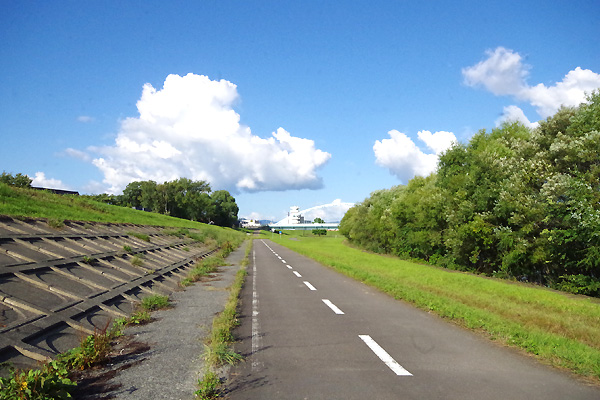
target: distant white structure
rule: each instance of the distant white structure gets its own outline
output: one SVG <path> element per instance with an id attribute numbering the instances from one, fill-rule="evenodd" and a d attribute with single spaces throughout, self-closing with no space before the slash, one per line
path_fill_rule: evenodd
<path id="1" fill-rule="evenodd" d="M 272 230 L 287 229 L 309 230 L 314 229 L 320 229 L 337 230 L 340 223 L 317 223 L 305 222 L 304 216 L 302 215 L 299 206 L 292 206 L 288 212 L 288 216 L 278 222 L 274 224 L 269 224 L 269 226 Z"/>
<path id="2" fill-rule="evenodd" d="M 298 206 L 294 206 L 290 207 L 290 212 L 288 213 L 288 217 L 291 224 L 299 224 L 304 223 L 304 216 L 302 215 L 301 214 Z"/>

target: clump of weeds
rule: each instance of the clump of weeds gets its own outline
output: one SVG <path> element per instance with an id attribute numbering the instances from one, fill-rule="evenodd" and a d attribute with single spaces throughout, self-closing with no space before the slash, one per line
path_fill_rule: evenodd
<path id="1" fill-rule="evenodd" d="M 142 257 L 139 255 L 134 255 L 131 259 L 131 261 L 130 261 L 133 266 L 142 267 L 144 263 Z"/>
<path id="2" fill-rule="evenodd" d="M 151 295 L 153 296 L 146 297 L 142 299 L 141 306 L 142 309 L 148 311 L 153 311 L 170 307 L 171 305 L 168 296 L 158 295 Z"/>

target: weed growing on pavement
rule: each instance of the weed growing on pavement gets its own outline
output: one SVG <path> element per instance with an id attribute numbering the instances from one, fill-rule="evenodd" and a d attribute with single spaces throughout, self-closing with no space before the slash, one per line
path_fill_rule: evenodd
<path id="1" fill-rule="evenodd" d="M 129 317 L 128 321 L 128 325 L 139 325 L 144 324 L 151 321 L 152 318 L 148 311 L 138 311 Z"/>
<path id="2" fill-rule="evenodd" d="M 183 279 L 180 283 L 181 286 L 186 287 L 191 285 L 195 282 L 199 281 L 203 277 L 208 276 L 208 275 L 217 271 L 219 267 L 225 265 L 225 262 L 223 258 L 218 256 L 206 258 L 196 264 L 188 273 L 187 277 Z"/>
<path id="3" fill-rule="evenodd" d="M 234 365 L 239 361 L 243 360 L 243 357 L 232 349 L 228 343 L 223 342 L 212 346 L 205 346 L 205 352 L 204 357 L 209 363 L 220 366 L 226 364 L 230 365 Z"/>
<path id="4" fill-rule="evenodd" d="M 64 364 L 68 369 L 74 369 L 83 370 L 92 366 L 105 360 L 111 348 L 110 341 L 112 340 L 111 335 L 104 333 L 100 333 L 98 334 L 90 335 L 84 338 L 81 343 L 80 346 L 70 350 L 59 357 L 60 362 Z"/>
<path id="5" fill-rule="evenodd" d="M 140 255 L 134 255 L 131 259 L 130 263 L 134 266 L 140 267 L 144 265 L 143 260 Z"/>
<path id="6" fill-rule="evenodd" d="M 127 232 L 128 235 L 131 236 L 135 237 L 141 240 L 148 242 L 150 242 L 150 236 L 146 234 L 135 232 Z"/>
<path id="7" fill-rule="evenodd" d="M 96 260 L 92 257 L 85 255 L 87 256 L 83 256 L 82 262 L 89 265 L 93 264 Z"/>
<path id="8" fill-rule="evenodd" d="M 169 297 L 161 295 L 151 295 L 153 296 L 146 297 L 142 299 L 141 304 L 142 309 L 149 311 L 153 311 L 169 307 L 171 305 L 169 301 Z"/>
<path id="9" fill-rule="evenodd" d="M 124 245 L 123 248 L 123 250 L 127 252 L 128 253 L 132 253 L 132 249 L 131 246 L 127 245 Z"/>
<path id="10" fill-rule="evenodd" d="M 49 218 L 47 221 L 48 225 L 53 228 L 56 229 L 60 229 L 64 227 L 64 221 L 59 219 Z"/>
<path id="11" fill-rule="evenodd" d="M 198 381 L 199 390 L 194 393 L 199 399 L 206 400 L 216 399 L 222 393 L 220 388 L 222 383 L 218 376 L 213 370 L 220 365 L 227 364 L 232 365 L 242 360 L 244 358 L 232 349 L 232 344 L 234 340 L 232 329 L 238 325 L 237 314 L 237 307 L 241 290 L 245 279 L 248 262 L 248 258 L 252 247 L 252 240 L 247 242 L 244 260 L 241 263 L 241 267 L 237 272 L 234 282 L 230 288 L 230 293 L 227 302 L 223 311 L 213 319 L 213 328 L 205 346 L 205 352 L 204 356 L 206 364 L 206 369 L 203 378 Z"/>
<path id="12" fill-rule="evenodd" d="M 115 336 L 118 336 L 122 335 L 122 330 L 125 326 L 138 325 L 142 325 L 147 323 L 151 321 L 152 317 L 148 311 L 141 311 L 141 310 L 133 313 L 131 316 L 117 319 L 114 323 L 112 328 L 115 332 Z"/>
<path id="13" fill-rule="evenodd" d="M 198 399 L 203 400 L 210 400 L 215 399 L 219 397 L 221 393 L 220 386 L 221 388 L 222 383 L 220 379 L 216 373 L 209 371 L 204 375 L 203 379 L 199 381 L 199 389 L 195 393 Z"/>

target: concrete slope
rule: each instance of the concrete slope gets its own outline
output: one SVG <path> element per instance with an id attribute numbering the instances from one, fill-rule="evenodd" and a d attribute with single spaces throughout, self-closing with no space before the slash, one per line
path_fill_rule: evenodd
<path id="1" fill-rule="evenodd" d="M 97 330 L 105 329 L 112 320 L 130 314 L 136 302 L 142 298 L 154 294 L 169 294 L 178 289 L 179 282 L 196 261 L 211 254 L 211 250 L 182 235 L 173 235 L 174 229 L 128 224 L 111 224 L 69 221 L 59 228 L 50 227 L 44 220 L 36 219 L 20 220 L 0 215 L 0 363 L 7 362 L 18 368 L 33 367 L 39 361 L 45 361 L 79 344 L 81 338 Z"/>

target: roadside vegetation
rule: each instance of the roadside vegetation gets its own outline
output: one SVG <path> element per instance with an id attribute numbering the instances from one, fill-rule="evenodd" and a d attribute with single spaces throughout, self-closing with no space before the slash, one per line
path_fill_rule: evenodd
<path id="1" fill-rule="evenodd" d="M 166 232 L 182 238 L 187 237 L 210 248 L 221 248 L 217 256 L 218 262 L 203 260 L 201 268 L 210 264 L 209 269 L 214 272 L 225 256 L 235 249 L 245 238 L 244 233 L 235 230 L 155 213 L 140 211 L 99 202 L 88 197 L 69 195 L 57 195 L 47 191 L 34 190 L 29 187 L 31 182 L 27 176 L 20 174 L 14 176 L 5 172 L 0 177 L 0 214 L 19 219 L 38 218 L 46 219 L 52 228 L 62 229 L 67 221 L 88 221 L 86 228 L 93 229 L 93 222 L 108 223 L 123 223 L 164 227 Z M 37 369 L 25 370 L 11 369 L 8 377 L 0 377 L 0 399 L 70 399 L 77 383 L 72 378 L 73 371 L 90 368 L 104 362 L 111 349 L 111 342 L 120 336 L 125 326 L 143 324 L 151 321 L 151 311 L 170 306 L 167 296 L 153 296 L 143 299 L 139 306 L 130 317 L 118 319 L 104 329 L 84 338 L 79 346 L 61 355 Z M 145 241 L 150 240 L 149 236 L 130 232 L 131 235 Z M 142 265 L 143 261 L 139 255 L 133 255 L 132 263 Z M 95 259 L 85 256 L 82 261 L 93 265 Z M 123 250 L 129 253 L 133 252 L 132 246 L 124 246 Z"/>
<path id="2" fill-rule="evenodd" d="M 222 381 L 218 373 L 218 368 L 224 365 L 233 365 L 243 359 L 241 355 L 235 352 L 233 345 L 235 341 L 232 330 L 239 325 L 238 318 L 238 305 L 239 297 L 247 272 L 246 270 L 249 260 L 248 260 L 252 247 L 253 240 L 248 240 L 246 245 L 245 256 L 238 271 L 234 282 L 230 288 L 228 300 L 223 311 L 214 318 L 211 332 L 206 342 L 204 355 L 205 365 L 205 370 L 203 376 L 198 382 L 198 390 L 194 393 L 198 399 L 205 400 L 210 400 L 218 398 L 221 393 Z"/>
<path id="3" fill-rule="evenodd" d="M 456 144 L 440 156 L 437 172 L 427 177 L 415 177 L 407 185 L 374 192 L 370 197 L 349 210 L 341 221 L 340 230 L 352 243 L 367 250 L 420 260 L 451 269 L 476 272 L 496 277 L 535 283 L 572 293 L 600 297 L 600 90 L 588 95 L 588 101 L 575 108 L 562 108 L 533 130 L 519 123 L 508 123 L 489 132 L 483 130 L 473 136 L 468 144 Z"/>
<path id="4" fill-rule="evenodd" d="M 130 317 L 117 319 L 113 324 L 109 323 L 104 329 L 98 330 L 82 339 L 79 346 L 57 356 L 55 360 L 44 363 L 39 369 L 21 370 L 11 368 L 8 377 L 0 377 L 0 399 L 13 400 L 56 400 L 71 399 L 77 385 L 73 378 L 73 372 L 88 369 L 107 361 L 114 341 L 122 335 L 122 331 L 125 326 L 142 324 L 152 321 L 149 312 L 168 307 L 169 303 L 167 296 L 156 295 L 143 298 L 137 310 Z"/>
<path id="5" fill-rule="evenodd" d="M 453 271 L 429 265 L 407 261 L 396 257 L 376 254 L 349 246 L 342 237 L 329 236 L 320 238 L 307 236 L 298 231 L 285 231 L 283 235 L 263 234 L 268 238 L 366 284 L 373 286 L 397 299 L 409 302 L 422 309 L 440 316 L 506 345 L 517 347 L 537 357 L 540 361 L 558 367 L 568 369 L 595 382 L 600 382 L 600 301 L 591 297 L 568 294 L 529 284 L 486 277 L 470 273 Z"/>

